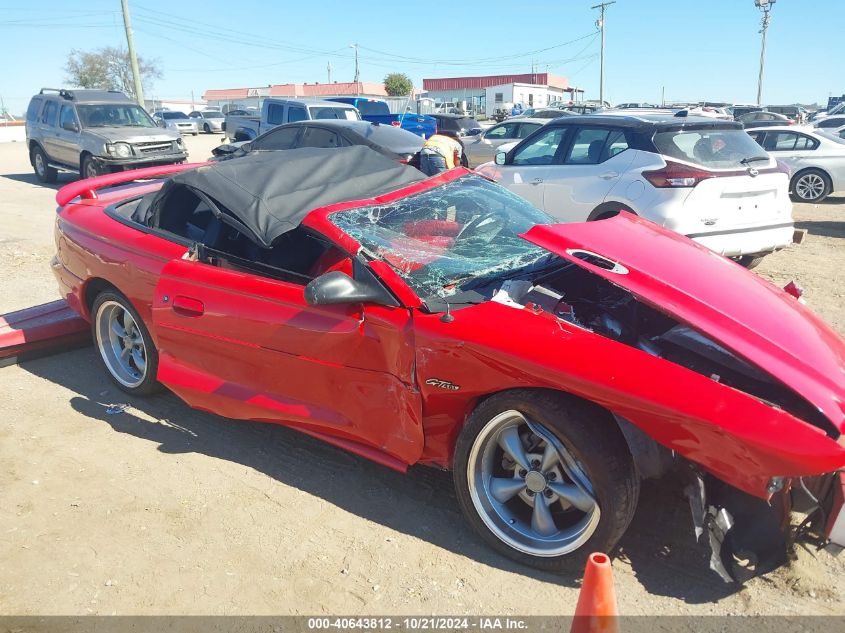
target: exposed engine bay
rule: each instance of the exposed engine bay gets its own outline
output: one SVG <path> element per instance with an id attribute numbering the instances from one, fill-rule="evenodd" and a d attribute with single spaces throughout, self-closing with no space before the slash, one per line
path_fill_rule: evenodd
<path id="1" fill-rule="evenodd" d="M 574 264 L 532 280 L 517 279 L 504 281 L 490 300 L 518 307 L 536 306 L 567 322 L 689 369 L 720 383 L 743 392 L 826 431 L 830 430 L 830 423 L 804 400 L 776 380 L 701 333 L 641 301 L 628 291 Z"/>

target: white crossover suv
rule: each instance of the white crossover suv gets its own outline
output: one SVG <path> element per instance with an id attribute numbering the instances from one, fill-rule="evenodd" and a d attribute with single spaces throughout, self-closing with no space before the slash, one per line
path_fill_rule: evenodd
<path id="1" fill-rule="evenodd" d="M 694 116 L 680 117 L 665 113 L 626 115 L 623 110 L 617 114 L 601 114 L 553 120 L 517 144 L 501 146 L 494 161 L 480 166 L 477 171 L 510 189 L 563 222 L 601 220 L 625 209 L 687 236 L 747 266 L 754 267 L 763 256 L 793 243 L 793 226 L 788 167 L 772 158 L 746 134 L 739 123 Z"/>

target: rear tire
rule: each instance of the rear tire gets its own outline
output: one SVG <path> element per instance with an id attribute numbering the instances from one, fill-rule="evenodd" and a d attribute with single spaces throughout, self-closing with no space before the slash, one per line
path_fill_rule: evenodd
<path id="1" fill-rule="evenodd" d="M 158 363 L 158 354 L 149 332 L 128 299 L 114 290 L 106 290 L 97 295 L 91 309 L 91 323 L 93 339 L 105 367 L 110 377 L 119 388 L 127 393 L 135 395 L 146 395 L 159 391 L 160 385 L 156 379 Z"/>
<path id="2" fill-rule="evenodd" d="M 42 148 L 36 145 L 31 152 L 31 159 L 36 176 L 41 183 L 52 184 L 57 182 L 58 170 L 49 166 L 46 154 Z"/>
<path id="3" fill-rule="evenodd" d="M 813 203 L 817 203 L 822 201 L 832 192 L 832 183 L 830 178 L 825 172 L 814 168 L 801 171 L 792 178 L 791 185 L 791 198 L 794 202 Z"/>
<path id="4" fill-rule="evenodd" d="M 764 259 L 765 255 L 748 255 L 740 257 L 736 260 L 739 264 L 748 269 L 752 269 L 757 267 Z"/>
<path id="5" fill-rule="evenodd" d="M 622 203 L 610 202 L 608 203 L 603 203 L 593 210 L 587 220 L 590 221 L 604 220 L 616 216 L 621 211 L 625 211 L 637 215 L 630 207 Z"/>
<path id="6" fill-rule="evenodd" d="M 459 504 L 470 525 L 494 550 L 520 563 L 549 572 L 576 572 L 582 570 L 590 552 L 610 552 L 625 532 L 635 512 L 639 491 L 639 481 L 629 449 L 622 433 L 609 413 L 596 405 L 563 394 L 532 390 L 514 390 L 495 395 L 483 401 L 470 416 L 457 441 L 453 465 L 453 475 Z M 545 512 L 536 506 L 538 502 L 544 503 Z"/>
<path id="7" fill-rule="evenodd" d="M 211 130 L 209 124 L 205 123 L 203 129 L 206 134 L 210 134 L 211 132 Z"/>

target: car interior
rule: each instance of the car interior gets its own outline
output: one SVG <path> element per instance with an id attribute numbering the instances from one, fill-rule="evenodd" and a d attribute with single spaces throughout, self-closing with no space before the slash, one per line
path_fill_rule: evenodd
<path id="1" fill-rule="evenodd" d="M 281 235 L 270 248 L 261 247 L 244 231 L 237 229 L 238 220 L 225 208 L 189 187 L 179 186 L 171 189 L 164 198 L 159 213 L 145 222 L 148 227 L 182 238 L 195 245 L 199 261 L 223 268 L 245 271 L 301 285 L 326 272 L 337 270 L 351 274 L 352 269 L 351 258 L 337 247 L 301 225 Z M 227 218 L 221 220 L 220 214 Z"/>

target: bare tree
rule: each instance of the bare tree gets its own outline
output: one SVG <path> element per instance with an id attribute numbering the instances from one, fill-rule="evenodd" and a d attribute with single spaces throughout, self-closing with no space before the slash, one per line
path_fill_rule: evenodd
<path id="1" fill-rule="evenodd" d="M 112 47 L 107 47 L 91 51 L 83 51 L 74 49 L 69 53 L 65 67 L 67 81 L 82 88 L 89 88 L 119 90 L 125 93 L 131 98 L 135 98 L 135 93 L 130 60 L 127 50 Z M 153 80 L 161 78 L 157 60 L 148 61 L 139 57 L 138 61 L 142 84 L 146 90 Z"/>

